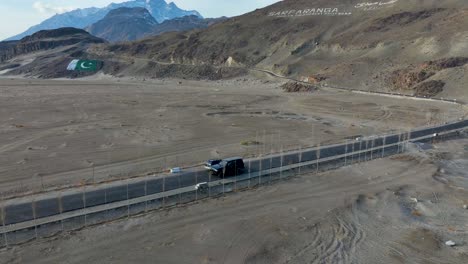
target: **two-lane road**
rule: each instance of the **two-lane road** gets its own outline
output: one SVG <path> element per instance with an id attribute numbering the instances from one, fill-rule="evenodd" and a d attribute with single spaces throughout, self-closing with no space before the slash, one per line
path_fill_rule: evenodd
<path id="1" fill-rule="evenodd" d="M 8 206 L 3 205 L 3 217 L 5 225 L 13 224 L 26 221 L 104 204 L 121 201 L 195 185 L 199 183 L 220 180 L 216 177 L 211 177 L 207 171 L 201 168 L 187 170 L 182 173 L 174 175 L 157 176 L 136 181 L 122 181 L 116 186 L 110 186 L 89 190 L 69 192 L 63 192 L 57 197 L 40 199 L 28 201 L 16 202 L 11 200 L 7 201 Z M 256 159 L 246 160 L 246 173 L 260 171 L 281 166 L 313 161 L 320 159 L 332 157 L 365 150 L 373 148 L 377 148 L 440 133 L 464 128 L 468 126 L 468 120 L 456 122 L 435 127 L 418 129 L 406 134 L 396 134 L 358 140 L 346 143 L 307 149 L 271 155 Z"/>

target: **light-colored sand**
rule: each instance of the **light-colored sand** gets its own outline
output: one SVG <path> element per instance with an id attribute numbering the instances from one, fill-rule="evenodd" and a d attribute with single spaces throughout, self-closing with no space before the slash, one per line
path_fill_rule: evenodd
<path id="1" fill-rule="evenodd" d="M 414 127 L 454 120 L 463 115 L 463 109 L 456 105 L 327 91 L 323 91 L 313 94 L 286 94 L 281 91 L 278 83 L 255 80 L 249 78 L 218 82 L 175 80 L 158 80 L 146 81 L 127 78 L 119 79 L 100 76 L 81 80 L 41 80 L 0 78 L 0 190 L 5 196 L 32 189 L 36 191 L 58 185 L 76 185 L 88 182 L 122 178 L 172 167 L 197 164 L 208 158 L 236 155 L 249 156 L 281 150 L 343 141 L 345 137 L 373 134 L 391 130 L 403 130 Z M 256 146 L 243 146 L 241 142 L 250 140 L 263 143 Z"/>
<path id="2" fill-rule="evenodd" d="M 166 211 L 153 212 L 145 215 L 98 226 L 4 250 L 0 254 L 0 263 L 337 263 L 467 263 L 468 242 L 467 225 L 468 210 L 463 209 L 463 204 L 468 202 L 468 194 L 462 187 L 468 177 L 466 163 L 468 155 L 468 140 L 456 140 L 451 142 L 438 144 L 436 149 L 421 154 L 414 148 L 410 153 L 342 168 L 317 175 L 305 175 L 275 184 L 233 194 L 217 199 L 210 199 L 191 205 Z M 457 245 L 452 248 L 445 245 L 446 240 L 453 240 Z M 449 171 L 455 162 L 461 171 Z"/>

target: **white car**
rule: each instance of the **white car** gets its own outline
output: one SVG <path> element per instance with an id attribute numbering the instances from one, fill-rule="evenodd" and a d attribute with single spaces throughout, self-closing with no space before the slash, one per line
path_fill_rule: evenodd
<path id="1" fill-rule="evenodd" d="M 174 174 L 179 173 L 183 172 L 181 171 L 183 170 L 179 167 L 174 168 L 170 169 L 170 173 Z"/>
<path id="2" fill-rule="evenodd" d="M 199 183 L 195 185 L 195 190 L 199 191 L 197 190 L 203 191 L 209 188 L 209 186 L 207 182 L 201 182 L 203 183 Z"/>

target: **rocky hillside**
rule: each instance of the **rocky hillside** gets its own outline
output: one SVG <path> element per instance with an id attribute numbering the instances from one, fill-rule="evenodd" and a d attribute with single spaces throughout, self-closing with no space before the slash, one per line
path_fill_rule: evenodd
<path id="1" fill-rule="evenodd" d="M 101 43 L 105 43 L 105 41 L 101 39 L 91 35 L 87 32 L 83 30 L 74 28 L 63 28 L 56 30 L 48 30 L 40 31 L 30 36 L 25 37 L 19 41 L 0 42 L 0 63 L 14 57 L 30 53 L 58 48 L 59 47 L 63 47 L 75 45 L 84 45 L 94 43 L 94 44 Z"/>
<path id="2" fill-rule="evenodd" d="M 217 80 L 247 74 L 246 69 L 238 68 L 220 67 L 209 65 L 198 66 L 194 65 L 159 64 L 146 60 L 141 61 L 136 58 L 122 59 L 118 57 L 111 58 L 89 53 L 89 50 L 95 50 L 98 45 L 106 45 L 104 40 L 91 35 L 84 30 L 72 28 L 64 28 L 56 30 L 41 31 L 20 41 L 0 42 L 0 57 L 5 58 L 0 63 L 0 74 L 15 75 L 38 78 L 77 78 L 95 74 L 91 72 L 67 71 L 67 65 L 74 59 L 96 59 L 104 61 L 102 72 L 116 76 L 137 76 L 155 78 L 180 78 Z M 137 71 L 132 70 L 132 67 L 138 67 Z"/>
<path id="3" fill-rule="evenodd" d="M 278 74 L 301 79 L 312 79 L 318 75 L 324 77 L 324 83 L 331 85 L 373 90 L 394 90 L 390 75 L 396 70 L 405 70 L 431 61 L 446 60 L 468 57 L 468 2 L 464 0 L 448 0 L 444 1 L 430 0 L 394 0 L 374 2 L 364 2 L 360 0 L 284 0 L 273 5 L 214 25 L 206 29 L 182 34 L 168 34 L 132 43 L 105 46 L 98 54 L 107 54 L 142 57 L 162 62 L 195 65 L 235 66 L 270 70 Z M 443 81 L 450 75 L 447 71 L 456 71 L 458 75 L 465 71 L 464 64 L 460 66 L 443 70 L 422 81 L 440 80 L 450 84 L 443 88 L 461 89 L 459 82 Z M 413 93 L 417 83 L 404 92 Z"/>
<path id="4" fill-rule="evenodd" d="M 178 7 L 172 2 L 168 4 L 165 0 L 135 0 L 131 1 L 127 1 L 122 3 L 114 3 L 102 8 L 94 8 L 96 7 L 75 10 L 61 14 L 57 14 L 37 25 L 33 26 L 24 32 L 6 40 L 18 40 L 41 30 L 45 30 L 56 29 L 66 27 L 84 28 L 102 19 L 112 10 L 123 7 L 127 7 L 131 8 L 138 7 L 145 8 L 149 11 L 156 21 L 161 22 L 166 20 L 189 15 L 202 16 L 196 11 L 190 10 L 192 11 L 183 10 Z"/>
<path id="5" fill-rule="evenodd" d="M 7 41 L 3 42 L 0 42 L 0 62 L 4 61 L 14 56 L 14 48 L 18 42 L 19 41 Z"/>
<path id="6" fill-rule="evenodd" d="M 104 44 L 106 41 L 91 35 L 87 32 L 81 29 L 71 28 L 60 28 L 62 29 L 40 31 L 19 41 L 5 42 L 0 42 L 0 71 L 8 70 L 7 74 L 45 78 L 70 77 L 78 77 L 91 74 L 67 71 L 67 66 L 72 59 L 79 58 L 87 58 L 87 50 L 90 45 Z"/>
<path id="7" fill-rule="evenodd" d="M 194 29 L 204 29 L 210 26 L 228 19 L 226 17 L 216 18 L 208 18 L 204 19 L 197 16 L 191 15 L 164 21 L 164 22 L 154 27 L 153 31 L 148 34 L 154 36 L 159 35 L 166 32 L 184 31 L 188 31 Z"/>
<path id="8" fill-rule="evenodd" d="M 122 7 L 111 11 L 101 20 L 86 28 L 87 31 L 93 35 L 107 40 L 112 42 L 121 41 L 130 41 L 139 39 L 151 32 L 158 24 L 158 23 L 149 12 L 147 9 L 139 7 L 132 8 Z"/>

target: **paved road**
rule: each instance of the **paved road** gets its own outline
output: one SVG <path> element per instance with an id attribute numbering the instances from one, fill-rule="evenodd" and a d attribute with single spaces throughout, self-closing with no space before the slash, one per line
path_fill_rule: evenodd
<path id="1" fill-rule="evenodd" d="M 122 185 L 100 189 L 88 191 L 81 193 L 65 194 L 61 197 L 38 200 L 33 202 L 13 203 L 4 207 L 3 214 L 4 224 L 7 225 L 49 216 L 84 208 L 135 198 L 194 185 L 197 183 L 220 180 L 216 177 L 211 177 L 206 170 L 201 168 L 197 169 L 192 169 L 180 174 L 163 177 L 156 177 L 138 182 L 127 183 L 123 181 Z M 313 161 L 319 158 L 327 158 L 352 152 L 390 145 L 395 143 L 453 130 L 468 127 L 468 120 L 458 122 L 452 123 L 436 127 L 419 129 L 403 135 L 389 135 L 377 137 L 370 139 L 368 138 L 343 144 L 324 146 L 319 149 L 315 148 L 305 149 L 301 151 L 287 152 L 282 155 L 278 154 L 272 155 L 257 159 L 246 160 L 246 173 L 259 171 L 297 163 Z M 360 154 L 349 158 L 358 159 L 370 158 L 371 154 L 366 155 Z M 374 158 L 382 154 L 381 150 L 373 151 Z M 391 151 L 389 147 L 384 150 Z"/>

